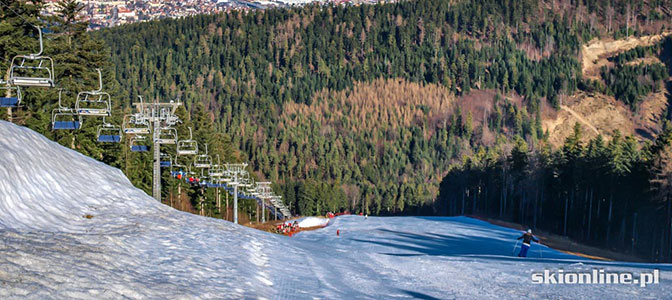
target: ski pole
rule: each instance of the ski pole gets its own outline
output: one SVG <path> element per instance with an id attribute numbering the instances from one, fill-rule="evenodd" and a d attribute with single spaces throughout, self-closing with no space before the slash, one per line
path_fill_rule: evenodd
<path id="1" fill-rule="evenodd" d="M 518 242 L 519 244 L 520 240 L 517 240 L 512 252 L 512 254 L 514 254 L 517 247 L 518 247 Z"/>

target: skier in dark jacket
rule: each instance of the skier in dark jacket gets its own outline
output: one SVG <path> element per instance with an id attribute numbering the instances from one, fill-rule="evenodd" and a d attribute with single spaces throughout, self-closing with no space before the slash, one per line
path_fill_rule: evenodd
<path id="1" fill-rule="evenodd" d="M 535 238 L 532 234 L 532 233 L 531 229 L 528 229 L 526 233 L 525 233 L 516 240 L 519 240 L 523 239 L 523 243 L 521 247 L 521 249 L 518 255 L 520 257 L 526 257 L 532 241 L 537 242 L 538 244 L 539 240 Z"/>

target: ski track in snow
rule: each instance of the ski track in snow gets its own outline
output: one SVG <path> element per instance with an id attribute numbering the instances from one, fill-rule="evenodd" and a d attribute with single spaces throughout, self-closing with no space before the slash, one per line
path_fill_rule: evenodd
<path id="1" fill-rule="evenodd" d="M 320 230 L 302 232 L 291 238 L 258 231 L 223 221 L 180 212 L 160 204 L 140 190 L 133 187 L 121 171 L 62 147 L 28 129 L 0 121 L 0 299 L 397 299 L 466 299 L 573 298 L 663 299 L 672 296 L 672 265 L 591 261 L 534 244 L 527 259 L 513 257 L 512 249 L 519 232 L 465 217 L 380 217 L 342 216 L 331 220 L 328 226 Z M 661 283 L 643 288 L 627 285 L 536 285 L 531 283 L 530 274 L 548 269 L 589 270 L 596 267 L 609 270 L 638 272 L 661 268 Z"/>

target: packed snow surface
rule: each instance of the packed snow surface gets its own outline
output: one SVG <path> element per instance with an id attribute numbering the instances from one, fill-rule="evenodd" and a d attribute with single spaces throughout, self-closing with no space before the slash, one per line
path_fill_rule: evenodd
<path id="1" fill-rule="evenodd" d="M 294 220 L 290 220 L 285 222 L 287 224 L 291 225 L 295 222 L 297 222 L 298 226 L 301 228 L 322 227 L 328 225 L 330 219 L 326 218 L 318 217 L 305 217 Z"/>
<path id="2" fill-rule="evenodd" d="M 672 269 L 670 265 L 653 265 L 585 260 L 534 244 L 527 259 L 513 257 L 512 250 L 519 232 L 465 217 L 448 218 L 343 216 L 334 219 L 328 227 L 287 237 L 254 230 L 223 221 L 180 212 L 163 205 L 131 185 L 120 171 L 51 142 L 33 131 L 0 121 L 0 299 L 193 299 L 197 298 L 230 299 L 455 299 L 599 298 L 662 299 L 672 296 Z M 626 285 L 536 285 L 531 282 L 531 273 L 546 269 L 589 270 L 596 267 L 612 271 L 648 271 L 654 268 L 661 269 L 661 283 L 643 288 Z"/>

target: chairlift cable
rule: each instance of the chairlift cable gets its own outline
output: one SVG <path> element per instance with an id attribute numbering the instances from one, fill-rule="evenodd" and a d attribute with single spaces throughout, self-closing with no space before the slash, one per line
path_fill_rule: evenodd
<path id="1" fill-rule="evenodd" d="M 13 9 L 3 1 L 1 0 L 0 0 L 0 4 L 1 4 L 6 7 L 10 10 L 17 16 L 20 18 L 26 23 L 34 27 L 39 28 L 39 26 L 37 26 L 33 23 L 29 21 L 20 14 Z M 38 19 L 39 21 L 39 18 Z"/>

